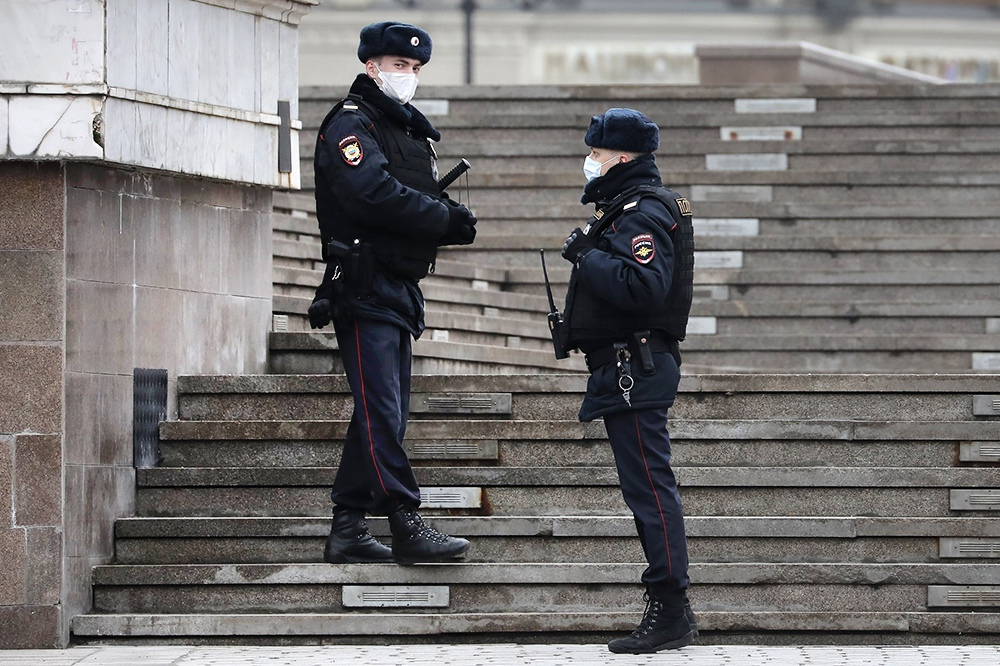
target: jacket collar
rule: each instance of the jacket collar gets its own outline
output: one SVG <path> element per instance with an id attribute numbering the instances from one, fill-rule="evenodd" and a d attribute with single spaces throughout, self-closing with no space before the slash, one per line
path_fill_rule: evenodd
<path id="1" fill-rule="evenodd" d="M 423 114 L 409 103 L 402 105 L 384 94 L 367 74 L 361 73 L 356 78 L 350 89 L 351 94 L 358 95 L 366 102 L 373 106 L 391 121 L 408 129 L 414 134 L 437 141 L 441 138 L 440 132 L 436 130 Z"/>
<path id="2" fill-rule="evenodd" d="M 600 205 L 608 202 L 630 188 L 642 185 L 651 185 L 658 186 L 662 185 L 661 177 L 655 163 L 655 157 L 651 154 L 640 156 L 634 160 L 626 163 L 613 166 L 606 174 L 587 183 L 581 200 L 583 204 L 594 203 Z"/>

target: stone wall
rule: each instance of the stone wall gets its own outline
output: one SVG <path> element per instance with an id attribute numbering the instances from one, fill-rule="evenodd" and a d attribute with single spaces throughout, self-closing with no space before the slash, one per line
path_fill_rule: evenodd
<path id="1" fill-rule="evenodd" d="M 63 500 L 62 469 L 64 325 L 64 201 L 61 168 L 56 164 L 0 164 L 0 558 L 0 647 L 53 646 L 59 643 L 63 552 Z"/>
<path id="2" fill-rule="evenodd" d="M 134 473 L 132 457 L 132 368 L 166 368 L 172 384 L 178 374 L 264 372 L 271 307 L 271 191 L 265 188 L 143 173 L 87 164 L 0 162 L 0 441 L 0 549 L 7 561 L 0 574 L 0 647 L 65 645 L 69 618 L 90 608 L 90 567 L 112 560 L 114 518 L 132 514 L 134 503 Z"/>

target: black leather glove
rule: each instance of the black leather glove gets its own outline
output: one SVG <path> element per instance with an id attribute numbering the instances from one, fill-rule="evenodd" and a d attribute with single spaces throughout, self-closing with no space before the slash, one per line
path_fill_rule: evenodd
<path id="1" fill-rule="evenodd" d="M 467 207 L 450 199 L 443 199 L 443 203 L 448 207 L 449 219 L 447 230 L 438 245 L 467 245 L 472 243 L 476 236 L 476 227 L 477 219 Z"/>
<path id="2" fill-rule="evenodd" d="M 564 259 L 574 263 L 587 252 L 593 249 L 597 246 L 597 240 L 586 234 L 579 228 L 575 228 L 567 238 L 562 249 L 562 255 Z"/>
<path id="3" fill-rule="evenodd" d="M 327 325 L 332 321 L 333 315 L 333 309 L 331 301 L 325 298 L 318 298 L 311 303 L 308 309 L 308 318 L 312 329 L 320 329 Z"/>

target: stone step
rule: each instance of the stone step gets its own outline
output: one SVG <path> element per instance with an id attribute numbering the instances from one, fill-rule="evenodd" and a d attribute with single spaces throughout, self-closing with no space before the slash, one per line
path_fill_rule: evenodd
<path id="1" fill-rule="evenodd" d="M 848 386 L 829 378 L 816 377 L 810 386 L 794 377 L 764 378 L 756 385 L 750 381 L 732 381 L 726 389 L 702 387 L 704 377 L 688 375 L 681 382 L 677 401 L 670 411 L 673 420 L 716 419 L 790 419 L 801 418 L 852 421 L 875 421 L 892 420 L 922 422 L 977 420 L 1000 417 L 1000 413 L 974 410 L 974 400 L 988 401 L 995 393 L 976 393 L 976 388 L 997 391 L 995 376 L 947 389 L 921 391 L 898 382 L 894 387 L 891 378 Z M 175 439 L 175 430 L 195 421 L 226 422 L 248 420 L 255 421 L 324 420 L 349 418 L 352 398 L 343 375 L 321 376 L 246 376 L 239 382 L 214 377 L 200 383 L 194 376 L 179 379 L 178 412 L 182 422 L 163 425 L 161 436 L 164 440 Z M 549 382 L 533 382 L 531 377 L 511 378 L 512 382 L 492 381 L 484 377 L 468 377 L 463 383 L 449 377 L 416 376 L 409 409 L 414 422 L 452 417 L 464 420 L 489 420 L 499 427 L 504 421 L 573 421 L 583 396 L 586 381 L 583 377 L 555 376 Z M 892 403 L 871 400 L 873 396 L 892 396 Z"/>
<path id="2" fill-rule="evenodd" d="M 962 465 L 984 465 L 1000 463 L 1000 449 L 990 441 L 953 441 L 946 439 L 906 441 L 884 439 L 840 441 L 835 448 L 826 440 L 814 435 L 791 440 L 776 440 L 740 437 L 693 439 L 671 436 L 674 467 L 728 466 L 763 467 L 798 466 L 912 467 L 918 463 L 934 467 L 944 467 L 954 464 L 957 457 Z M 436 464 L 499 465 L 515 467 L 614 466 L 610 445 L 596 433 L 594 439 L 581 440 L 491 439 L 486 438 L 438 439 L 408 438 L 404 445 L 414 467 Z M 247 468 L 294 467 L 336 467 L 340 461 L 343 439 L 301 440 L 290 436 L 271 440 L 168 440 L 159 442 L 163 467 L 219 467 L 230 465 Z"/>
<path id="3" fill-rule="evenodd" d="M 966 551 L 965 557 L 1000 559 L 1000 527 L 991 519 L 782 518 L 756 517 L 729 518 L 686 516 L 685 523 L 690 558 L 696 562 L 919 562 L 928 563 Z M 116 564 L 300 563 L 320 561 L 331 521 L 321 518 L 131 518 L 116 521 Z M 630 516 L 518 517 L 433 517 L 427 523 L 446 533 L 471 539 L 473 545 L 465 559 L 470 562 L 642 562 L 643 558 Z M 370 529 L 380 540 L 389 541 L 389 528 L 384 518 L 368 518 Z"/>
<path id="4" fill-rule="evenodd" d="M 510 636 L 512 640 L 527 640 L 539 636 L 578 636 L 588 642 L 599 642 L 634 629 L 640 611 L 620 611 L 579 612 L 551 611 L 484 613 L 361 613 L 356 610 L 346 613 L 283 613 L 265 612 L 242 614 L 225 613 L 139 614 L 81 614 L 72 619 L 72 631 L 75 636 L 96 638 L 104 642 L 113 642 L 116 637 L 129 641 L 185 637 L 201 641 L 220 639 L 232 643 L 260 644 L 261 637 L 272 636 L 278 627 L 283 641 L 295 644 L 297 639 L 310 644 L 333 636 L 346 638 L 377 636 L 379 643 L 395 640 L 411 643 L 425 638 L 453 641 L 455 636 L 484 637 Z M 726 641 L 726 634 L 743 643 L 750 632 L 759 641 L 788 645 L 819 640 L 826 643 L 855 645 L 866 636 L 885 644 L 914 641 L 927 645 L 949 640 L 951 635 L 960 635 L 964 643 L 996 642 L 1000 612 L 817 612 L 721 611 L 707 610 L 695 600 L 694 605 L 701 634 L 700 642 Z"/>
<path id="5" fill-rule="evenodd" d="M 533 612 L 540 607 L 569 611 L 598 611 L 609 607 L 641 612 L 636 583 L 645 563 L 554 564 L 468 563 L 432 566 L 287 564 L 109 565 L 94 567 L 94 613 L 241 613 L 280 609 L 286 612 L 338 612 L 356 606 L 352 600 L 367 591 L 374 598 L 363 605 L 382 613 L 411 612 L 413 607 L 447 608 L 447 612 Z M 690 568 L 691 582 L 704 608 L 731 611 L 836 611 L 848 606 L 859 612 L 888 611 L 906 612 L 926 608 L 929 586 L 981 586 L 995 582 L 995 564 L 892 563 L 876 564 L 822 563 L 693 563 Z M 376 594 L 384 598 L 394 592 L 413 592 L 393 609 L 378 602 Z M 733 590 L 752 585 L 753 593 L 735 596 Z M 420 600 L 420 587 L 431 587 Z"/>
<path id="6" fill-rule="evenodd" d="M 984 516 L 1000 508 L 1000 491 L 991 490 L 997 473 L 991 468 L 729 468 L 678 467 L 676 472 L 689 515 L 841 516 L 862 513 L 886 516 L 954 517 L 956 511 Z M 414 470 L 425 496 L 427 512 L 482 515 L 622 515 L 626 510 L 617 487 L 618 479 L 614 468 L 588 467 L 553 468 L 419 467 Z M 149 517 L 232 516 L 329 516 L 329 487 L 337 471 L 333 468 L 305 468 L 173 468 L 138 470 L 136 514 Z"/>
<path id="7" fill-rule="evenodd" d="M 465 375 L 586 372 L 583 356 L 559 363 L 550 350 L 433 340 L 423 337 L 413 343 L 412 373 L 419 374 Z M 301 332 L 270 333 L 268 365 L 270 372 L 281 374 L 326 374 L 343 372 L 333 332 Z M 280 299 L 275 297 L 275 312 L 289 311 L 279 309 Z"/>

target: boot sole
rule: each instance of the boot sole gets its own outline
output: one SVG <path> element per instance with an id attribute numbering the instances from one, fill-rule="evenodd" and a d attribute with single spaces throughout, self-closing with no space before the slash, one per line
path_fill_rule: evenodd
<path id="1" fill-rule="evenodd" d="M 393 559 L 396 564 L 403 566 L 408 566 L 418 564 L 428 564 L 452 561 L 461 558 L 468 551 L 471 544 L 469 544 L 460 550 L 454 553 L 445 555 L 435 558 L 411 558 L 404 556 L 393 555 Z"/>
<path id="2" fill-rule="evenodd" d="M 681 637 L 661 645 L 647 649 L 630 649 L 617 646 L 608 645 L 609 652 L 618 654 L 650 654 L 666 650 L 677 649 L 684 647 L 693 643 L 696 637 L 696 631 L 693 629 Z"/>

